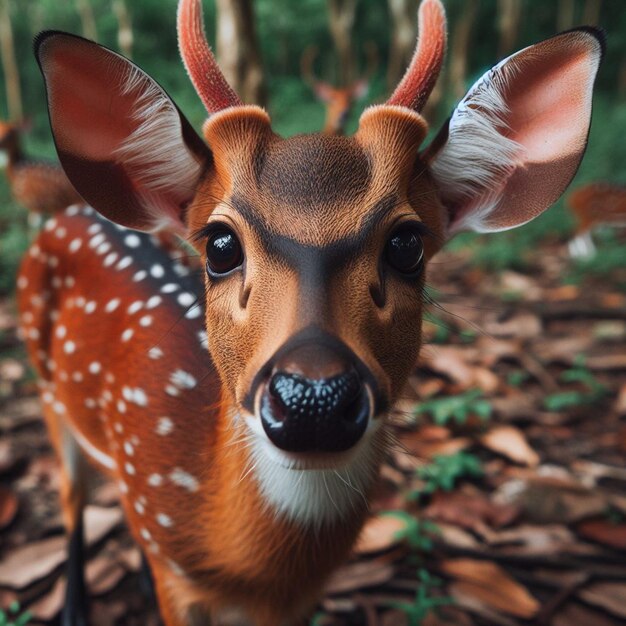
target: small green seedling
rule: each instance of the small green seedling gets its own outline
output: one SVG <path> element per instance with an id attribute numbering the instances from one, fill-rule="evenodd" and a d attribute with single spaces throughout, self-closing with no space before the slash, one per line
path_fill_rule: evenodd
<path id="1" fill-rule="evenodd" d="M 416 518 L 407 512 L 402 510 L 386 511 L 381 515 L 401 519 L 405 524 L 405 529 L 396 534 L 396 539 L 405 540 L 412 549 L 422 552 L 428 552 L 432 550 L 433 546 L 433 537 L 440 533 L 436 524 L 428 520 L 421 520 Z"/>
<path id="2" fill-rule="evenodd" d="M 20 606 L 19 602 L 15 601 L 11 603 L 6 611 L 0 609 L 0 626 L 26 626 L 31 619 L 31 614 L 28 612 L 24 612 L 20 614 Z"/>
<path id="3" fill-rule="evenodd" d="M 429 495 L 439 491 L 449 492 L 454 489 L 457 482 L 463 478 L 480 478 L 484 473 L 480 459 L 476 455 L 462 451 L 451 455 L 438 455 L 434 457 L 432 463 L 417 468 L 416 473 L 419 478 L 424 481 L 424 485 L 418 489 L 413 490 L 408 496 L 408 500 L 416 500 L 425 495 Z"/>
<path id="4" fill-rule="evenodd" d="M 482 392 L 478 389 L 474 389 L 458 395 L 435 398 L 422 403 L 418 407 L 416 411 L 416 416 L 423 415 L 430 415 L 436 424 L 444 426 L 453 421 L 457 424 L 464 425 L 472 414 L 478 417 L 483 421 L 487 421 L 491 417 L 492 411 L 491 403 L 482 396 Z"/>
<path id="5" fill-rule="evenodd" d="M 453 599 L 449 597 L 437 596 L 432 596 L 432 591 L 437 587 L 441 586 L 441 580 L 433 576 L 424 568 L 418 569 L 418 576 L 420 583 L 416 591 L 414 602 L 394 602 L 389 605 L 404 612 L 408 619 L 408 626 L 421 626 L 424 620 L 431 611 L 437 611 L 440 607 L 447 606 L 453 603 Z"/>
<path id="6" fill-rule="evenodd" d="M 572 407 L 591 405 L 601 400 L 606 395 L 607 390 L 584 365 L 584 358 L 579 358 L 574 362 L 574 366 L 561 374 L 560 380 L 566 383 L 578 383 L 583 386 L 586 390 L 569 390 L 548 395 L 544 399 L 544 405 L 547 410 L 559 412 Z"/>

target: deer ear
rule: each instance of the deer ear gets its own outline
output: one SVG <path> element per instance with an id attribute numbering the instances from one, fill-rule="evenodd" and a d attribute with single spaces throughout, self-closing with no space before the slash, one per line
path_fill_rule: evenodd
<path id="1" fill-rule="evenodd" d="M 463 230 L 486 232 L 505 230 L 525 223 L 536 217 L 558 199 L 574 176 L 585 151 L 591 118 L 592 89 L 604 49 L 604 34 L 597 29 L 583 28 L 561 34 L 508 57 L 478 80 L 455 110 L 449 121 L 423 155 L 439 188 L 442 201 L 449 214 L 448 235 Z"/>
<path id="2" fill-rule="evenodd" d="M 198 181 L 211 160 L 211 153 L 169 97 L 154 80 L 125 58 L 99 45 L 76 36 L 50 31 L 41 34 L 35 41 L 35 53 L 45 80 L 52 131 L 60 160 L 68 177 L 81 196 L 106 217 L 122 225 L 141 230 L 153 231 L 167 228 L 181 234 L 185 233 L 184 218 L 185 207 L 193 198 Z"/>

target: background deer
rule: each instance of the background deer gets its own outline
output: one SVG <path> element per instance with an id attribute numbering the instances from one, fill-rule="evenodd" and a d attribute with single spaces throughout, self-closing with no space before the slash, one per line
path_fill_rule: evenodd
<path id="1" fill-rule="evenodd" d="M 0 120 L 0 151 L 4 151 L 7 156 L 6 173 L 12 195 L 18 203 L 25 207 L 33 214 L 53 214 L 71 205 L 82 201 L 81 197 L 69 181 L 61 167 L 56 163 L 28 158 L 23 152 L 20 135 L 25 125 Z"/>
<path id="2" fill-rule="evenodd" d="M 626 187 L 609 183 L 590 183 L 573 191 L 567 198 L 567 206 L 576 219 L 575 236 L 569 241 L 569 252 L 572 257 L 589 258 L 595 255 L 596 249 L 591 234 L 594 228 L 603 225 L 626 225 Z"/>
<path id="3" fill-rule="evenodd" d="M 258 626 L 291 625 L 311 611 L 329 574 L 346 558 L 362 526 L 381 460 L 391 440 L 386 416 L 419 356 L 426 264 L 449 237 L 462 230 L 498 231 L 530 221 L 556 200 L 569 183 L 584 153 L 590 120 L 592 88 L 603 50 L 602 34 L 590 28 L 567 32 L 516 53 L 488 72 L 470 90 L 434 141 L 422 149 L 427 127 L 420 114 L 442 64 L 447 32 L 440 0 L 425 0 L 419 10 L 419 40 L 410 68 L 386 104 L 366 109 L 354 137 L 313 134 L 284 139 L 273 133 L 266 111 L 242 104 L 221 75 L 204 37 L 200 0 L 180 0 L 178 15 L 179 47 L 189 75 L 210 116 L 203 128 L 203 141 L 156 82 L 120 55 L 79 37 L 56 32 L 43 33 L 36 42 L 37 57 L 45 78 L 51 122 L 59 157 L 70 180 L 93 207 L 72 208 L 48 224 L 25 257 L 18 281 L 22 331 L 39 377 L 44 414 L 63 467 L 62 505 L 70 539 L 69 584 L 63 624 L 83 624 L 82 509 L 89 486 L 82 453 L 117 482 L 131 530 L 150 562 L 163 619 L 168 626 L 192 623 L 236 611 Z M 203 257 L 204 283 L 168 256 L 147 233 L 164 229 L 189 239 Z"/>
<path id="4" fill-rule="evenodd" d="M 322 132 L 329 134 L 344 134 L 345 126 L 353 106 L 356 101 L 365 97 L 368 91 L 370 82 L 375 72 L 378 63 L 375 45 L 371 43 L 367 46 L 368 66 L 363 76 L 343 87 L 337 87 L 316 77 L 313 68 L 315 58 L 317 54 L 317 47 L 309 47 L 303 54 L 301 60 L 301 74 L 304 80 L 312 89 L 317 99 L 325 105 L 326 113 L 325 122 Z"/>

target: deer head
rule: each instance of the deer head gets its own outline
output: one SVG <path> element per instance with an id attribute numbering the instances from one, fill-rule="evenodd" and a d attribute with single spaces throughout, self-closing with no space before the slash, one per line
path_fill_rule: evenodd
<path id="1" fill-rule="evenodd" d="M 593 83 L 603 51 L 602 35 L 594 28 L 566 32 L 514 54 L 491 69 L 469 90 L 433 143 L 422 146 L 428 127 L 420 114 L 442 65 L 446 39 L 445 15 L 440 0 L 424 0 L 419 11 L 419 41 L 410 67 L 387 103 L 366 109 L 354 136 L 306 135 L 283 139 L 272 131 L 269 115 L 257 106 L 244 106 L 222 77 L 204 37 L 199 0 L 180 0 L 178 19 L 180 49 L 189 75 L 209 114 L 201 139 L 160 86 L 136 66 L 114 52 L 80 38 L 51 31 L 37 40 L 37 56 L 46 80 L 51 122 L 59 156 L 68 176 L 81 195 L 106 217 L 127 227 L 150 231 L 167 229 L 193 241 L 206 266 L 206 320 L 209 350 L 221 378 L 223 399 L 249 434 L 256 455 L 282 467 L 317 468 L 352 463 L 357 476 L 368 473 L 376 451 L 385 440 L 385 413 L 396 400 L 419 354 L 426 265 L 446 240 L 461 230 L 496 231 L 518 226 L 536 217 L 557 199 L 573 177 L 585 149 L 590 120 Z M 291 507 L 261 468 L 261 487 L 284 509 Z"/>

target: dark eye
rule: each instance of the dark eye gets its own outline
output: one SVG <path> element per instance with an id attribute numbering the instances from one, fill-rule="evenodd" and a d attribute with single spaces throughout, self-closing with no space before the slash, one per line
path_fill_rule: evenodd
<path id="1" fill-rule="evenodd" d="M 241 265 L 243 261 L 243 253 L 241 245 L 237 237 L 232 230 L 225 227 L 218 227 L 220 228 L 211 233 L 207 241 L 206 249 L 207 265 L 207 270 L 209 274 L 218 276 L 226 274 Z"/>
<path id="2" fill-rule="evenodd" d="M 386 262 L 394 269 L 403 274 L 414 275 L 421 269 L 423 257 L 423 245 L 419 230 L 414 225 L 403 225 L 393 232 L 386 244 L 384 254 Z"/>

